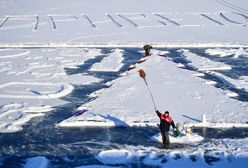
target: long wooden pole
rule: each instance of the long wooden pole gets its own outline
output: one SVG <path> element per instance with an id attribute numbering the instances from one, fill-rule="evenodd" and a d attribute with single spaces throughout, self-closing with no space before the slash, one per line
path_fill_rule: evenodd
<path id="1" fill-rule="evenodd" d="M 153 95 L 152 94 L 152 93 L 146 80 L 146 74 L 144 70 L 142 69 L 140 69 L 139 72 L 140 77 L 143 78 L 146 85 L 150 94 L 153 104 L 155 111 L 157 110 Z"/>

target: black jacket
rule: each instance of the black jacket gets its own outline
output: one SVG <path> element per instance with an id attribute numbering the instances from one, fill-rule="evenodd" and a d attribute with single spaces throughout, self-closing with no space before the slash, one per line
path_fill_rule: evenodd
<path id="1" fill-rule="evenodd" d="M 170 116 L 166 117 L 165 118 L 164 114 L 162 114 L 157 110 L 156 112 L 158 116 L 160 119 L 160 129 L 164 131 L 169 132 L 170 126 L 173 126 L 171 127 L 176 128 L 174 122 Z"/>

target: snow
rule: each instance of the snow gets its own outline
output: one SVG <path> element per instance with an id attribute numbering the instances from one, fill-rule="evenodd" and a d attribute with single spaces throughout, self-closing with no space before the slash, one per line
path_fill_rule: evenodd
<path id="1" fill-rule="evenodd" d="M 24 82 L 10 82 L 0 86 L 0 92 L 3 92 L 0 94 L 0 98 L 23 98 L 30 99 L 34 98 L 41 99 L 53 99 L 63 97 L 67 95 L 73 90 L 73 86 L 70 85 L 66 83 L 59 83 L 55 84 L 51 83 L 44 83 Z M 22 93 L 26 88 L 27 93 L 26 91 L 24 94 L 18 92 L 20 89 Z M 39 88 L 39 90 L 37 89 L 29 89 L 33 87 L 34 88 Z M 50 90 L 46 89 L 48 88 L 52 90 Z"/>
<path id="2" fill-rule="evenodd" d="M 230 97 L 238 97 L 239 95 L 237 93 L 231 92 L 226 94 Z"/>
<path id="3" fill-rule="evenodd" d="M 246 167 L 247 163 L 247 138 L 245 139 L 219 139 L 213 139 L 213 141 L 188 148 L 178 149 L 169 149 L 163 150 L 151 147 L 137 146 L 133 146 L 127 145 L 124 147 L 118 147 L 121 149 L 115 149 L 107 150 L 99 152 L 95 159 L 105 164 L 112 165 L 122 165 L 122 166 L 139 163 L 143 163 L 144 166 L 153 167 L 153 166 L 166 167 L 185 167 L 186 164 L 188 168 L 189 167 L 225 167 Z"/>
<path id="4" fill-rule="evenodd" d="M 88 109 L 89 111 L 77 117 L 73 116 L 65 120 L 58 124 L 60 126 L 125 126 L 156 126 L 156 124 L 159 120 L 154 111 L 149 93 L 143 80 L 138 75 L 138 70 L 143 68 L 147 75 L 147 80 L 154 97 L 158 109 L 162 112 L 166 110 L 170 111 L 175 122 L 184 123 L 192 123 L 200 122 L 203 114 L 207 114 L 209 122 L 224 122 L 243 123 L 247 122 L 246 108 L 241 105 L 237 100 L 231 99 L 227 96 L 225 91 L 218 89 L 211 85 L 205 84 L 205 80 L 194 76 L 194 72 L 184 69 L 178 68 L 175 63 L 171 62 L 164 57 L 153 55 L 141 64 L 137 64 L 135 69 L 131 70 L 121 77 L 112 82 L 113 83 L 110 88 L 97 91 L 94 95 L 98 97 L 94 100 L 78 108 L 78 110 Z"/>
<path id="5" fill-rule="evenodd" d="M 210 55 L 222 57 L 226 57 L 233 56 L 235 58 L 240 58 L 238 57 L 243 56 L 247 57 L 248 55 L 248 50 L 246 49 L 244 49 L 240 47 L 239 49 L 225 49 L 223 48 L 207 49 L 205 52 Z"/>
<path id="6" fill-rule="evenodd" d="M 91 71 L 103 71 L 114 72 L 118 72 L 121 68 L 123 66 L 122 61 L 124 60 L 123 55 L 123 50 L 117 49 L 115 49 L 109 56 L 105 58 L 99 63 L 94 64 L 90 70 Z"/>
<path id="7" fill-rule="evenodd" d="M 29 158 L 24 166 L 24 168 L 44 168 L 48 167 L 49 162 L 47 158 L 40 156 L 37 157 Z"/>
<path id="8" fill-rule="evenodd" d="M 193 53 L 188 50 L 183 49 L 183 50 L 178 51 L 182 53 L 182 55 L 186 57 L 186 59 L 192 62 L 188 64 L 197 69 L 198 72 L 202 72 L 211 74 L 216 76 L 223 80 L 223 82 L 227 83 L 227 82 L 231 84 L 235 88 L 241 89 L 248 90 L 247 76 L 240 76 L 239 78 L 235 79 L 233 79 L 221 73 L 227 71 L 232 70 L 232 67 L 223 63 L 213 61 L 207 58 L 202 57 L 199 55 Z M 238 94 L 233 92 L 228 92 L 230 93 L 225 93 L 230 97 L 236 97 L 240 96 Z M 207 81 L 206 84 L 214 85 L 217 83 L 214 81 Z M 211 50 L 212 52 L 215 49 L 208 49 L 208 50 L 205 51 Z M 231 55 L 235 55 L 233 51 Z M 201 76 L 202 75 L 196 74 L 197 76 Z M 221 49 L 222 53 L 223 51 L 225 49 Z M 236 51 L 235 49 L 236 53 L 238 53 L 237 49 Z M 218 51 L 220 50 L 218 49 L 215 50 Z M 241 55 L 244 56 L 244 55 L 245 54 Z"/>
<path id="9" fill-rule="evenodd" d="M 31 120 L 31 118 L 43 116 L 47 112 L 52 111 L 57 106 L 68 103 L 60 99 L 71 93 L 74 89 L 74 85 L 87 85 L 96 82 L 100 82 L 101 80 L 95 77 L 79 73 L 69 75 L 65 72 L 65 68 L 70 68 L 75 69 L 89 59 L 95 58 L 101 54 L 101 50 L 97 49 L 65 49 L 67 50 L 59 49 L 0 49 L 0 65 L 1 69 L 0 74 L 1 81 L 0 82 L 0 132 L 15 132 L 22 129 L 22 125 Z"/>
<path id="10" fill-rule="evenodd" d="M 222 123 L 214 122 L 216 123 L 206 122 L 207 123 L 202 122 L 200 123 L 189 123 L 184 126 L 191 127 L 200 127 L 215 128 L 220 128 L 224 129 L 233 128 L 247 128 L 248 126 L 248 124 L 246 123 L 234 123 L 236 122 L 230 123 L 232 122 L 228 123 Z"/>
<path id="11" fill-rule="evenodd" d="M 209 71 L 227 71 L 232 69 L 232 67 L 223 63 L 215 62 L 203 57 L 201 57 L 193 53 L 192 53 L 188 50 L 183 49 L 178 51 L 179 52 L 181 52 L 183 56 L 184 56 L 192 63 L 189 65 L 192 65 L 198 69 L 198 71 L 202 72 Z"/>
<path id="12" fill-rule="evenodd" d="M 233 85 L 234 87 L 239 89 L 243 89 L 247 91 L 248 91 L 248 77 L 246 76 L 240 76 L 239 78 L 235 79 L 232 78 L 217 72 L 211 72 L 211 74 L 213 74 L 226 81 Z"/>
<path id="13" fill-rule="evenodd" d="M 199 135 L 195 134 L 187 134 L 183 132 L 181 134 L 179 137 L 174 137 L 172 133 L 170 132 L 169 137 L 170 139 L 170 143 L 183 144 L 188 144 L 195 145 L 203 141 L 205 139 Z M 162 138 L 161 133 L 159 133 L 151 137 L 152 140 L 158 142 L 162 143 Z"/>
<path id="14" fill-rule="evenodd" d="M 145 44 L 150 44 L 155 48 L 162 48 L 171 47 L 184 49 L 176 51 L 181 53 L 189 63 L 197 72 L 186 70 L 184 64 L 172 62 L 173 58 L 161 57 L 171 53 L 165 51 L 153 50 L 153 55 L 144 59 L 144 63 L 130 66 L 131 70 L 122 74 L 119 78 L 106 84 L 111 87 L 96 91 L 89 96 L 96 98 L 92 101 L 81 105 L 78 110 L 88 110 L 80 115 L 74 115 L 58 124 L 62 127 L 113 126 L 156 126 L 159 120 L 154 111 L 148 91 L 144 82 L 138 75 L 138 69 L 144 69 L 147 74 L 147 80 L 153 94 L 157 108 L 162 112 L 168 109 L 174 121 L 191 126 L 227 127 L 247 127 L 248 115 L 248 104 L 231 98 L 240 96 L 236 93 L 215 88 L 216 82 L 202 78 L 205 74 L 210 73 L 222 78 L 224 82 L 229 82 L 233 87 L 247 91 L 247 76 L 243 75 L 235 79 L 222 74 L 235 68 L 224 63 L 212 61 L 187 49 L 192 47 L 197 48 L 206 48 L 205 53 L 214 57 L 244 59 L 248 57 L 247 21 L 248 15 L 247 8 L 248 2 L 240 0 L 189 0 L 185 1 L 175 0 L 134 1 L 128 0 L 92 0 L 88 1 L 76 0 L 71 1 L 65 0 L 42 1 L 34 0 L 1 0 L 0 5 L 0 128 L 1 133 L 20 131 L 25 123 L 29 122 L 34 117 L 41 117 L 61 105 L 65 105 L 70 102 L 63 99 L 72 93 L 75 87 L 100 83 L 102 80 L 94 76 L 79 72 L 73 73 L 89 61 L 100 56 L 104 58 L 89 69 L 90 73 L 99 72 L 117 72 L 123 67 L 124 53 L 124 48 L 141 48 Z M 196 147 L 175 150 L 161 151 L 154 147 L 128 146 L 124 148 L 114 149 L 99 152 L 96 158 L 99 162 L 110 165 L 127 164 L 140 161 L 149 166 L 172 167 L 231 167 L 246 167 L 248 154 L 247 139 L 234 140 L 230 139 L 214 140 L 207 143 L 200 144 Z M 28 159 L 24 167 L 48 167 L 49 161 L 44 157 L 40 156 Z M 180 143 L 190 141 L 200 142 L 202 137 L 196 136 L 192 137 L 185 136 Z M 207 164 L 205 154 L 218 158 L 219 162 Z M 113 166 L 93 165 L 80 167 L 95 167 L 104 168 Z M 96 48 L 111 48 L 111 53 L 107 54 L 101 49 Z M 206 114 L 207 122 L 202 122 L 201 117 Z M 179 139 L 171 137 L 172 142 L 177 143 Z M 192 162 L 192 156 L 197 159 Z M 158 135 L 154 136 L 160 139 Z"/>
<path id="15" fill-rule="evenodd" d="M 97 159 L 102 162 L 108 164 L 121 164 L 125 163 L 126 164 L 131 161 L 132 155 L 129 151 L 125 150 L 109 150 L 107 151 L 103 151 L 99 153 Z"/>
<path id="16" fill-rule="evenodd" d="M 17 0 L 2 0 L 0 10 L 0 46 L 11 46 L 15 45 L 32 46 L 38 45 L 42 46 L 56 45 L 54 46 L 87 45 L 123 45 L 141 46 L 147 43 L 154 45 L 171 46 L 181 45 L 196 46 L 235 46 L 247 46 L 247 14 L 247 1 L 235 0 L 230 0 L 226 1 L 220 0 L 203 0 L 205 1 L 190 0 L 183 2 L 179 0 L 172 1 L 166 0 L 156 0 L 152 2 L 148 0 L 138 1 L 124 0 L 101 0 L 83 1 L 79 0 L 69 1 L 65 0 L 52 2 L 47 0 L 41 1 L 26 0 L 21 2 Z"/>

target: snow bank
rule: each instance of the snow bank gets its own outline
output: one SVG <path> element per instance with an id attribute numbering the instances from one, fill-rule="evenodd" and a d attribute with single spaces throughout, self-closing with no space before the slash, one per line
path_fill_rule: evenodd
<path id="1" fill-rule="evenodd" d="M 185 123 L 190 122 L 196 123 L 201 121 L 202 114 L 207 114 L 209 122 L 224 122 L 243 123 L 247 122 L 247 110 L 237 101 L 229 98 L 224 91 L 209 85 L 205 85 L 205 80 L 194 76 L 194 72 L 183 69 L 177 68 L 176 64 L 163 57 L 153 55 L 147 59 L 147 61 L 142 64 L 137 64 L 135 69 L 128 72 L 122 77 L 115 80 L 110 88 L 97 91 L 94 95 L 99 97 L 93 101 L 79 107 L 78 110 L 89 110 L 85 113 L 78 116 L 73 116 L 59 123 L 59 126 L 144 126 L 156 126 L 156 124 L 159 120 L 154 111 L 151 99 L 148 91 L 144 82 L 139 76 L 138 71 L 140 68 L 144 69 L 147 74 L 147 80 L 152 92 L 158 109 L 162 112 L 166 110 L 169 110 L 175 122 Z"/>
<path id="2" fill-rule="evenodd" d="M 29 158 L 24 166 L 24 168 L 47 168 L 49 163 L 49 160 L 47 158 L 40 156 L 37 157 Z"/>

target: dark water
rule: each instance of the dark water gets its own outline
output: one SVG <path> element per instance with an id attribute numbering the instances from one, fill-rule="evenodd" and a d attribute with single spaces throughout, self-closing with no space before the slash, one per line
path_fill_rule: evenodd
<path id="1" fill-rule="evenodd" d="M 102 49 L 103 55 L 93 59 L 89 60 L 83 65 L 75 69 L 66 69 L 67 74 L 85 73 L 103 79 L 102 82 L 84 86 L 75 86 L 75 90 L 65 98 L 69 103 L 57 109 L 43 117 L 33 119 L 33 120 L 25 125 L 23 130 L 15 133 L 10 133 L 6 134 L 0 133 L 0 163 L 0 167 L 12 168 L 23 167 L 27 158 L 38 156 L 45 156 L 52 163 L 53 167 L 72 167 L 84 165 L 101 164 L 95 157 L 100 151 L 112 149 L 117 149 L 126 145 L 131 145 L 135 146 L 140 145 L 144 147 L 151 147 L 160 148 L 161 145 L 150 140 L 150 137 L 159 132 L 158 128 L 149 127 L 145 128 L 140 128 L 136 127 L 130 128 L 126 127 L 112 128 L 57 128 L 56 123 L 60 122 L 73 114 L 78 106 L 93 99 L 88 96 L 92 93 L 100 89 L 109 87 L 108 82 L 119 77 L 121 73 L 125 72 L 131 64 L 136 63 L 138 59 L 142 57 L 141 49 L 124 49 L 124 65 L 119 72 L 115 73 L 111 72 L 90 72 L 89 70 L 93 64 L 101 61 L 111 50 L 109 49 Z M 206 55 L 203 49 L 191 49 L 192 52 L 217 62 L 223 62 L 234 67 L 231 71 L 222 73 L 236 80 L 240 76 L 248 76 L 247 67 L 248 69 L 248 58 L 242 57 L 235 59 L 232 57 L 222 58 Z M 248 137 L 248 129 L 237 129 L 239 128 L 225 129 L 195 128 L 193 131 L 205 137 L 207 142 L 212 138 L 216 139 L 229 138 L 243 138 Z M 218 88 L 235 92 L 240 95 L 236 99 L 244 102 L 248 102 L 248 93 L 243 89 L 238 89 L 226 81 L 210 74 L 206 74 L 205 79 L 217 81 Z M 176 49 L 159 49 L 170 51 L 167 56 L 172 58 L 176 62 L 184 64 L 187 70 L 196 71 L 194 67 L 188 65 L 189 61 L 184 58 Z M 133 167 L 144 167 L 144 165 L 137 165 Z M 179 146 L 181 148 L 190 146 Z"/>
<path id="2" fill-rule="evenodd" d="M 204 137 L 204 139 L 208 140 L 211 139 L 222 139 L 227 138 L 234 139 L 247 138 L 248 136 L 248 128 L 228 128 L 230 129 L 224 128 L 195 128 L 194 127 L 193 132 L 198 134 Z"/>
<path id="3" fill-rule="evenodd" d="M 5 153 L 2 156 L 6 157 L 4 163 L 4 167 L 21 167 L 21 163 L 25 163 L 26 158 L 38 156 L 44 156 L 50 160 L 53 165 L 70 167 L 83 165 L 84 164 L 101 164 L 94 158 L 100 151 L 113 149 L 117 149 L 126 145 L 136 145 L 160 147 L 162 145 L 150 140 L 150 137 L 158 132 L 158 128 L 71 128 L 55 129 L 47 127 L 48 128 L 38 128 L 38 131 L 29 132 L 23 131 L 9 135 L 1 135 L 1 153 Z"/>

